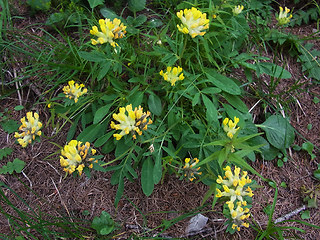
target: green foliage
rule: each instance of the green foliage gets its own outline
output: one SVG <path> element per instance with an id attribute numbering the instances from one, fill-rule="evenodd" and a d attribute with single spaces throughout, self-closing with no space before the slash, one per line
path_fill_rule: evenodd
<path id="1" fill-rule="evenodd" d="M 140 11 L 144 9 L 146 5 L 146 0 L 129 0 L 128 5 L 129 9 L 134 12 L 136 12 Z"/>
<path id="2" fill-rule="evenodd" d="M 88 0 L 89 3 L 91 8 L 93 9 L 97 6 L 104 4 L 104 0 Z"/>
<path id="3" fill-rule="evenodd" d="M 35 11 L 35 10 L 38 11 L 38 10 L 43 11 L 48 11 L 50 8 L 51 4 L 51 0 L 27 0 L 27 4 L 31 7 L 31 9 Z"/>
<path id="4" fill-rule="evenodd" d="M 19 126 L 18 122 L 12 119 L 9 119 L 5 118 L 8 120 L 2 120 L 1 119 L 0 124 L 3 130 L 9 134 L 13 133 L 17 131 L 18 131 Z"/>
<path id="5" fill-rule="evenodd" d="M 98 234 L 103 235 L 107 235 L 111 233 L 115 228 L 115 223 L 113 219 L 111 218 L 110 214 L 104 211 L 102 211 L 100 216 L 97 216 L 93 219 L 91 227 L 96 230 Z"/>
<path id="6" fill-rule="evenodd" d="M 11 148 L 6 147 L 1 149 L 0 150 L 0 160 L 1 160 L 5 157 L 6 157 L 12 153 L 13 149 Z"/>
<path id="7" fill-rule="evenodd" d="M 2 166 L 0 169 L 0 174 L 5 174 L 10 173 L 8 174 L 13 174 L 14 170 L 17 173 L 21 173 L 25 165 L 25 162 L 17 158 L 15 158 L 13 162 L 8 162 L 7 165 Z"/>
<path id="8" fill-rule="evenodd" d="M 298 63 L 299 61 L 302 65 L 302 71 L 307 73 L 309 74 L 308 77 L 315 79 L 319 81 L 320 81 L 320 63 L 319 59 L 318 59 L 320 55 L 320 51 L 315 49 L 312 49 L 313 45 L 314 44 L 306 44 L 305 46 L 301 46 L 301 54 L 298 58 Z"/>

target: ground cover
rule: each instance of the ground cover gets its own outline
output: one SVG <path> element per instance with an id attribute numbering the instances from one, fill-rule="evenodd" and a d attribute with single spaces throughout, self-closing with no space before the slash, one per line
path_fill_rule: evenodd
<path id="1" fill-rule="evenodd" d="M 317 206 L 319 191 L 319 54 L 319 7 L 316 2 L 305 4 L 302 0 L 294 5 L 282 4 L 284 12 L 278 11 L 278 6 L 265 1 L 250 1 L 242 6 L 226 1 L 181 2 L 165 1 L 135 1 L 100 4 L 105 1 L 75 1 L 60 3 L 49 1 L 55 9 L 48 9 L 34 1 L 16 3 L 1 0 L 1 50 L 2 54 L 1 125 L 1 208 L 0 229 L 3 237 L 20 239 L 27 238 L 50 239 L 62 237 L 78 239 L 180 238 L 235 239 L 281 239 L 281 236 L 308 239 L 318 239 L 320 218 Z M 26 112 L 37 112 L 42 123 L 35 132 L 35 141 L 18 143 L 16 133 Z M 250 217 L 240 217 L 247 214 L 245 203 L 237 197 L 230 204 L 225 186 L 234 187 L 223 181 L 236 177 L 237 166 L 248 173 L 241 193 L 249 209 Z M 185 232 L 189 219 L 199 213 L 209 218 L 206 227 L 189 235 Z M 73 146 L 71 140 L 91 143 L 78 150 L 81 163 L 70 162 Z M 289 222 L 279 221 L 290 212 Z M 194 18 L 196 26 L 185 20 Z M 111 20 L 107 23 L 99 21 L 106 18 Z M 83 85 L 74 86 L 71 80 Z M 291 8 L 289 14 L 284 6 Z M 122 20 L 114 23 L 114 18 Z"/>

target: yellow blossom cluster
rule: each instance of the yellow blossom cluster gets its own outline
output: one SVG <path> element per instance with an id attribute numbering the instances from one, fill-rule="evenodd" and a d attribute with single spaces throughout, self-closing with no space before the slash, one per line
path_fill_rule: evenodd
<path id="1" fill-rule="evenodd" d="M 167 67 L 167 71 L 165 72 L 164 73 L 162 69 L 159 74 L 162 76 L 163 76 L 164 80 L 170 82 L 171 84 L 171 86 L 175 86 L 176 81 L 179 81 L 184 79 L 184 77 L 183 73 L 181 73 L 183 69 L 179 66 L 177 67 Z"/>
<path id="2" fill-rule="evenodd" d="M 90 148 L 90 143 L 88 142 L 87 141 L 84 145 L 82 142 L 75 140 L 71 140 L 61 151 L 60 161 L 60 165 L 63 167 L 65 172 L 70 174 L 77 170 L 80 176 L 81 176 L 84 167 L 88 165 L 89 169 L 93 167 L 92 161 L 95 159 L 92 156 L 96 153 L 96 149 Z"/>
<path id="3" fill-rule="evenodd" d="M 87 89 L 83 87 L 85 86 L 82 84 L 79 85 L 78 83 L 74 84 L 76 83 L 72 80 L 68 82 L 68 85 L 63 87 L 63 91 L 66 97 L 70 99 L 74 99 L 75 103 L 77 103 L 79 97 L 87 93 Z M 83 88 L 85 89 L 82 89 Z"/>
<path id="4" fill-rule="evenodd" d="M 238 127 L 236 128 L 237 123 L 238 125 L 239 119 L 240 118 L 234 117 L 234 121 L 230 120 L 232 119 L 226 118 L 224 119 L 223 124 L 223 128 L 229 138 L 232 139 L 233 137 L 240 128 L 241 127 Z"/>
<path id="5" fill-rule="evenodd" d="M 192 181 L 196 178 L 196 175 L 201 175 L 202 173 L 203 172 L 199 172 L 200 168 L 195 166 L 199 163 L 199 159 L 197 158 L 189 159 L 191 158 L 186 158 L 185 160 L 185 164 L 183 168 L 185 171 L 185 176 L 188 177 L 189 180 Z"/>
<path id="6" fill-rule="evenodd" d="M 278 25 L 281 26 L 286 24 L 289 23 L 291 18 L 292 18 L 292 14 L 291 14 L 288 16 L 287 16 L 290 11 L 291 10 L 287 8 L 286 6 L 284 10 L 281 6 L 279 7 L 280 11 L 278 17 L 276 18 L 278 22 Z"/>
<path id="7" fill-rule="evenodd" d="M 232 11 L 235 16 L 240 14 L 244 8 L 244 6 L 242 5 L 237 5 L 239 6 L 235 6 L 232 10 Z"/>
<path id="8" fill-rule="evenodd" d="M 43 124 L 39 121 L 39 117 L 38 113 L 27 112 L 26 117 L 21 118 L 21 123 L 23 124 L 19 127 L 19 131 L 22 131 L 22 133 L 15 132 L 15 133 L 14 137 L 17 138 L 18 143 L 23 147 L 25 147 L 34 140 L 36 136 L 40 136 L 41 135 L 41 131 L 40 130 Z"/>
<path id="9" fill-rule="evenodd" d="M 193 38 L 199 35 L 199 36 L 203 36 L 206 32 L 202 30 L 205 30 L 209 28 L 209 19 L 206 18 L 206 13 L 203 13 L 197 9 L 193 7 L 190 9 L 185 9 L 178 12 L 177 13 L 178 18 L 180 19 L 182 23 L 181 25 L 177 25 L 178 30 L 184 34 L 188 34 Z"/>
<path id="10" fill-rule="evenodd" d="M 91 39 L 91 43 L 94 45 L 108 43 L 112 46 L 115 47 L 119 45 L 113 40 L 120 38 L 124 38 L 126 31 L 126 25 L 125 27 L 121 21 L 121 20 L 116 18 L 111 21 L 111 20 L 107 18 L 105 19 L 100 19 L 99 22 L 101 32 L 99 31 L 97 26 L 93 26 L 92 30 L 90 30 L 90 34 L 91 34 L 98 37 L 97 40 L 93 39 Z"/>
<path id="11" fill-rule="evenodd" d="M 146 130 L 148 125 L 153 123 L 151 119 L 147 119 L 150 115 L 150 111 L 144 112 L 143 113 L 143 109 L 140 105 L 137 109 L 137 106 L 133 111 L 132 104 L 131 104 L 124 107 L 120 107 L 119 112 L 118 114 L 113 114 L 113 119 L 119 122 L 118 124 L 112 121 L 111 122 L 110 127 L 117 130 L 123 130 L 119 133 L 115 134 L 112 135 L 117 139 L 115 140 L 120 140 L 123 136 L 129 134 L 130 132 L 133 134 L 133 138 L 136 139 L 136 134 L 134 133 L 138 133 L 138 135 L 142 135 L 142 130 Z"/>
<path id="12" fill-rule="evenodd" d="M 244 208 L 248 203 L 244 200 L 244 196 L 252 197 L 253 195 L 252 189 L 249 187 L 245 187 L 245 185 L 251 183 L 252 180 L 247 176 L 247 172 L 243 171 L 241 177 L 240 174 L 241 169 L 235 166 L 234 173 L 231 170 L 230 166 L 228 166 L 223 169 L 225 172 L 225 177 L 218 176 L 217 183 L 221 185 L 224 191 L 223 192 L 217 188 L 216 190 L 217 192 L 216 197 L 220 198 L 221 197 L 226 197 L 230 200 L 226 202 L 230 211 L 231 216 L 233 221 L 232 229 L 236 229 L 240 232 L 240 226 L 250 227 L 248 223 L 242 222 L 250 216 L 249 212 L 249 208 Z"/>

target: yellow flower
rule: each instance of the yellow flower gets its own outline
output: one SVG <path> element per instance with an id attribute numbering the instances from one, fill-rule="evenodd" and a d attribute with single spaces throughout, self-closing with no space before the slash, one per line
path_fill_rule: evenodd
<path id="1" fill-rule="evenodd" d="M 23 147 L 25 147 L 34 140 L 36 136 L 40 136 L 41 135 L 41 131 L 40 130 L 43 124 L 39 121 L 39 117 L 38 113 L 27 112 L 26 117 L 21 118 L 21 123 L 23 124 L 19 127 L 19 131 L 22 131 L 22 133 L 15 132 L 15 133 L 14 137 L 17 138 L 18 143 Z"/>
<path id="2" fill-rule="evenodd" d="M 87 89 L 83 87 L 85 86 L 82 84 L 79 85 L 78 83 L 74 84 L 76 83 L 72 80 L 68 82 L 68 85 L 63 87 L 63 91 L 67 98 L 72 99 L 74 99 L 75 103 L 77 103 L 79 97 L 87 93 Z M 83 90 L 81 89 L 84 88 Z"/>
<path id="3" fill-rule="evenodd" d="M 177 17 L 181 20 L 182 24 L 181 25 L 177 25 L 178 30 L 184 34 L 188 34 L 193 38 L 199 35 L 202 36 L 207 32 L 203 31 L 209 28 L 209 19 L 206 18 L 206 13 L 202 13 L 202 12 L 193 7 L 190 9 L 184 9 L 184 11 L 177 12 Z"/>
<path id="4" fill-rule="evenodd" d="M 99 23 L 101 31 L 100 33 L 97 26 L 93 26 L 92 30 L 90 30 L 90 34 L 94 35 L 98 37 L 97 40 L 93 39 L 91 39 L 92 44 L 94 45 L 99 44 L 103 44 L 108 42 L 111 46 L 115 47 L 119 45 L 113 40 L 115 39 L 122 38 L 125 36 L 126 30 L 126 25 L 125 27 L 121 21 L 122 20 L 115 18 L 112 22 L 111 20 L 106 18 L 107 19 L 101 19 L 100 18 Z"/>
<path id="5" fill-rule="evenodd" d="M 202 173 L 203 172 L 199 172 L 200 168 L 195 166 L 199 163 L 199 159 L 197 158 L 189 159 L 191 158 L 186 158 L 185 160 L 185 164 L 183 168 L 185 171 L 186 172 L 184 176 L 188 177 L 189 180 L 192 181 L 196 178 L 196 175 L 201 175 Z"/>
<path id="6" fill-rule="evenodd" d="M 245 185 L 251 183 L 252 180 L 247 176 L 247 172 L 245 171 L 242 172 L 242 176 L 240 178 L 240 173 L 241 169 L 235 166 L 234 173 L 231 170 L 230 166 L 227 166 L 227 167 L 222 170 L 225 170 L 225 175 L 226 176 L 222 177 L 219 175 L 217 180 L 215 181 L 219 184 L 221 184 L 224 190 L 223 193 L 221 190 L 217 189 L 217 193 L 216 197 L 229 197 L 231 202 L 233 202 L 236 200 L 243 202 L 243 197 L 246 196 L 252 197 L 253 193 L 250 187 L 245 188 Z"/>
<path id="7" fill-rule="evenodd" d="M 240 128 L 241 127 L 236 128 L 237 123 L 238 125 L 239 119 L 240 118 L 234 117 L 234 123 L 230 118 L 230 120 L 227 118 L 224 119 L 223 124 L 223 128 L 229 138 L 232 139 L 234 135 Z"/>
<path id="8" fill-rule="evenodd" d="M 232 11 L 235 16 L 240 14 L 244 8 L 244 6 L 240 5 L 236 6 L 232 9 Z"/>
<path id="9" fill-rule="evenodd" d="M 65 172 L 70 174 L 77 170 L 80 176 L 81 176 L 83 169 L 87 166 L 90 168 L 94 167 L 93 166 L 91 162 L 95 159 L 91 157 L 96 153 L 96 149 L 90 148 L 90 144 L 91 143 L 87 142 L 83 145 L 82 142 L 75 140 L 71 140 L 61 151 L 60 161 L 60 165 L 63 167 Z"/>
<path id="10" fill-rule="evenodd" d="M 288 17 L 287 15 L 290 11 L 291 10 L 287 8 L 286 6 L 284 11 L 281 6 L 279 7 L 280 11 L 278 17 L 276 18 L 278 22 L 278 26 L 279 25 L 281 26 L 286 24 L 289 23 L 291 18 L 292 18 L 292 14 L 291 13 Z"/>
<path id="11" fill-rule="evenodd" d="M 134 133 L 138 133 L 138 135 L 142 135 L 142 130 L 146 130 L 147 129 L 147 125 L 152 124 L 152 120 L 151 119 L 147 119 L 150 115 L 150 111 L 144 112 L 143 113 L 143 109 L 140 105 L 138 108 L 132 109 L 132 104 L 131 104 L 124 107 L 120 107 L 119 109 L 119 113 L 117 114 L 113 114 L 114 121 L 115 120 L 119 122 L 119 124 L 115 124 L 115 122 L 111 121 L 110 127 L 117 130 L 122 130 L 121 132 L 113 135 L 116 139 L 116 140 L 120 140 L 123 136 L 129 134 L 130 132 L 133 134 L 133 138 L 136 139 L 136 134 Z M 127 115 L 126 113 L 127 110 Z"/>
<path id="12" fill-rule="evenodd" d="M 182 68 L 180 66 L 172 68 L 173 67 L 167 67 L 167 71 L 164 73 L 162 69 L 159 74 L 162 76 L 163 76 L 164 80 L 170 82 L 171 84 L 171 86 L 175 86 L 176 81 L 179 81 L 184 79 L 184 76 L 182 72 Z"/>
<path id="13" fill-rule="evenodd" d="M 238 229 L 236 230 L 240 231 L 240 226 L 249 227 L 249 223 L 245 223 L 244 220 L 250 217 L 249 210 L 249 208 L 242 208 L 242 206 L 246 206 L 246 202 L 244 205 L 242 202 L 237 202 L 237 206 L 235 209 L 233 202 L 229 202 L 228 205 L 233 222 L 232 229 Z"/>

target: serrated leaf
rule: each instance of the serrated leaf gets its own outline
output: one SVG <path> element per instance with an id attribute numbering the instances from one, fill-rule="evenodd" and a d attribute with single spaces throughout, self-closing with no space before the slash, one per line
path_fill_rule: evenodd
<path id="1" fill-rule="evenodd" d="M 11 119 L 4 121 L 0 122 L 0 124 L 3 130 L 9 134 L 13 133 L 14 132 L 18 131 L 19 125 L 17 121 Z"/>
<path id="2" fill-rule="evenodd" d="M 154 187 L 153 172 L 154 165 L 152 160 L 149 156 L 148 158 L 144 160 L 141 171 L 141 181 L 142 189 L 144 193 L 146 196 L 150 196 L 153 191 Z"/>
<path id="3" fill-rule="evenodd" d="M 25 162 L 17 158 L 15 158 L 13 162 L 13 167 L 14 171 L 18 172 L 16 173 L 21 173 L 23 169 L 25 166 Z"/>
<path id="4" fill-rule="evenodd" d="M 104 4 L 104 0 L 88 0 L 90 6 L 93 10 L 96 6 Z"/>
<path id="5" fill-rule="evenodd" d="M 148 104 L 149 110 L 154 114 L 158 116 L 160 116 L 162 112 L 162 107 L 160 98 L 156 95 L 155 94 L 151 94 L 149 95 Z"/>
<path id="6" fill-rule="evenodd" d="M 263 128 L 263 129 L 266 133 L 266 136 L 271 145 L 272 145 L 276 148 L 282 150 L 284 150 L 289 147 L 293 143 L 295 135 L 294 130 L 294 129 L 286 119 L 279 115 L 272 115 L 262 124 Z"/>
<path id="7" fill-rule="evenodd" d="M 13 149 L 12 148 L 8 148 L 6 147 L 2 149 L 0 149 L 0 160 L 1 160 L 5 157 L 6 157 L 12 153 Z"/>
<path id="8" fill-rule="evenodd" d="M 129 9 L 134 12 L 140 11 L 144 9 L 146 5 L 146 0 L 129 0 L 128 5 Z"/>

